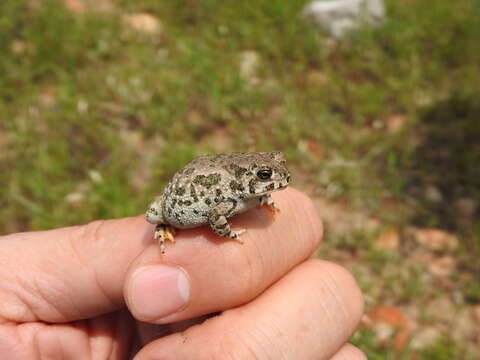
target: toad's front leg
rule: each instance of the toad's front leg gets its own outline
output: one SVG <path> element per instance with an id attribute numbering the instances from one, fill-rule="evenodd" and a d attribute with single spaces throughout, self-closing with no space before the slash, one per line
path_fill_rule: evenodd
<path id="1" fill-rule="evenodd" d="M 229 238 L 236 240 L 243 244 L 244 242 L 239 236 L 247 230 L 241 229 L 236 231 L 232 230 L 227 220 L 227 216 L 231 215 L 236 206 L 236 202 L 232 203 L 227 201 L 219 204 L 215 208 L 210 211 L 208 218 L 209 225 L 216 234 L 222 237 Z"/>
<path id="2" fill-rule="evenodd" d="M 280 210 L 275 204 L 270 194 L 268 194 L 260 197 L 259 198 L 259 202 L 261 207 L 266 207 L 269 212 L 271 213 L 273 221 L 276 217 L 276 213 L 280 213 Z"/>

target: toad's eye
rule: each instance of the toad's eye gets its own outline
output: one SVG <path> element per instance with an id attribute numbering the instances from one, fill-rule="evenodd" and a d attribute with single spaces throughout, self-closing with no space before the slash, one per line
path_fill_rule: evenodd
<path id="1" fill-rule="evenodd" d="M 258 170 L 256 174 L 259 179 L 264 180 L 268 180 L 271 178 L 272 174 L 272 169 L 268 168 L 263 168 L 259 170 Z"/>

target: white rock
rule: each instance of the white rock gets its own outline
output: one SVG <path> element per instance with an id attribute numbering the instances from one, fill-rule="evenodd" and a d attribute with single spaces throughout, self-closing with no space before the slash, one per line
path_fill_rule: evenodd
<path id="1" fill-rule="evenodd" d="M 419 350 L 431 345 L 435 343 L 442 335 L 441 331 L 437 327 L 431 326 L 430 327 L 426 327 L 422 329 L 414 335 L 411 341 L 410 345 L 412 349 Z"/>
<path id="2" fill-rule="evenodd" d="M 248 84 L 253 85 L 257 84 L 259 81 L 257 74 L 259 68 L 261 63 L 260 55 L 256 52 L 251 50 L 247 50 L 239 53 L 239 71 L 240 75 Z"/>
<path id="3" fill-rule="evenodd" d="M 421 246 L 429 250 L 437 251 L 442 250 L 447 250 L 452 251 L 457 249 L 459 245 L 459 241 L 455 234 L 440 229 L 432 228 L 410 228 L 409 232 L 417 242 Z"/>
<path id="4" fill-rule="evenodd" d="M 163 26 L 159 19 L 147 13 L 136 13 L 138 14 L 126 15 L 123 19 L 125 24 L 129 26 L 132 29 L 140 33 L 143 33 L 147 35 L 161 35 L 163 28 Z"/>
<path id="5" fill-rule="evenodd" d="M 471 339 L 477 339 L 479 333 L 478 329 L 478 325 L 476 322 L 475 316 L 471 308 L 466 308 L 459 313 L 456 317 L 456 321 L 452 328 L 452 334 L 454 338 L 459 340 L 463 341 Z"/>
<path id="6" fill-rule="evenodd" d="M 435 318 L 437 325 L 439 321 L 449 324 L 453 321 L 457 314 L 457 310 L 452 300 L 447 296 L 443 296 L 441 297 L 437 297 L 429 302 L 426 308 L 426 312 L 430 317 Z"/>
<path id="7" fill-rule="evenodd" d="M 429 201 L 433 203 L 441 203 L 444 201 L 444 197 L 441 191 L 436 187 L 432 185 L 426 187 L 425 192 L 425 198 Z"/>
<path id="8" fill-rule="evenodd" d="M 70 204 L 72 205 L 76 205 L 80 203 L 84 200 L 85 196 L 83 193 L 77 192 L 73 192 L 66 195 L 68 196 L 65 197 L 65 201 Z"/>
<path id="9" fill-rule="evenodd" d="M 100 172 L 99 172 L 96 170 L 90 170 L 88 173 L 89 176 L 92 182 L 96 183 L 100 183 L 103 182 L 103 177 Z"/>
<path id="10" fill-rule="evenodd" d="M 385 14 L 385 9 L 383 0 L 316 0 L 307 4 L 303 11 L 303 15 L 310 18 L 324 29 L 330 35 L 337 38 L 342 36 L 363 22 L 375 26 L 380 24 L 384 18 Z"/>
<path id="11" fill-rule="evenodd" d="M 83 99 L 79 99 L 77 103 L 77 109 L 78 113 L 83 114 L 87 112 L 88 112 L 89 107 L 89 103 L 85 100 Z"/>

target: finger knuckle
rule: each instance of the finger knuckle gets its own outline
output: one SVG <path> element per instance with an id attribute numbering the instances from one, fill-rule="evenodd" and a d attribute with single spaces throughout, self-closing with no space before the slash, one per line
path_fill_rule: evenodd
<path id="1" fill-rule="evenodd" d="M 366 356 L 360 349 L 355 346 L 351 344 L 347 344 L 342 347 L 340 351 L 335 354 L 330 360 L 367 360 Z"/>
<path id="2" fill-rule="evenodd" d="M 297 212 L 298 212 L 297 217 L 300 223 L 303 224 L 304 237 L 309 241 L 310 248 L 310 252 L 314 252 L 319 246 L 323 236 L 323 224 L 321 220 L 315 205 L 312 199 L 302 192 L 297 190 L 293 190 L 294 192 L 295 202 L 299 204 L 295 207 Z"/>
<path id="3" fill-rule="evenodd" d="M 80 263 L 84 264 L 88 262 L 89 258 L 88 254 L 94 253 L 97 248 L 101 248 L 101 244 L 103 240 L 102 232 L 105 222 L 104 220 L 97 220 L 87 224 L 74 227 L 71 227 L 72 231 L 67 234 L 68 238 L 69 249 Z"/>
<path id="4" fill-rule="evenodd" d="M 308 266 L 312 266 L 312 276 L 316 278 L 310 281 L 318 285 L 319 291 L 330 294 L 335 299 L 338 307 L 342 309 L 347 321 L 353 328 L 357 326 L 363 314 L 363 310 L 364 302 L 362 293 L 356 281 L 350 272 L 340 265 L 330 262 L 317 259 L 309 260 Z"/>
<path id="5" fill-rule="evenodd" d="M 242 252 L 235 255 L 229 260 L 231 273 L 230 273 L 229 278 L 234 279 L 232 283 L 229 279 L 230 289 L 238 294 L 240 299 L 249 299 L 255 297 L 260 290 L 258 288 L 263 286 L 265 275 L 267 271 L 267 266 L 260 252 L 253 254 L 250 252 Z M 231 284 L 236 284 L 232 288 Z"/>
<path id="6" fill-rule="evenodd" d="M 367 358 L 365 354 L 359 349 L 355 347 L 352 347 L 352 353 L 350 357 L 347 359 L 356 360 L 367 360 Z"/>
<path id="7" fill-rule="evenodd" d="M 225 347 L 220 347 L 213 351 L 208 357 L 209 360 L 257 360 L 261 359 L 247 349 L 243 347 L 237 345 L 233 347 L 231 346 L 227 348 Z"/>
<path id="8" fill-rule="evenodd" d="M 284 358 L 278 354 L 278 349 L 272 346 L 264 346 L 267 344 L 272 344 L 274 343 L 273 339 L 269 338 L 266 333 L 252 330 L 248 331 L 240 331 L 233 329 L 218 341 L 217 345 L 211 355 L 211 360 L 258 360 Z"/>

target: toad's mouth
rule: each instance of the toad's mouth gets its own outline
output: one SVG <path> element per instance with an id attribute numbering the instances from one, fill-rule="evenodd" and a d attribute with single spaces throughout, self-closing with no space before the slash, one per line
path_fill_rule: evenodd
<path id="1" fill-rule="evenodd" d="M 258 196 L 259 195 L 265 195 L 273 192 L 276 191 L 285 189 L 289 184 L 290 177 L 289 176 L 286 180 L 276 183 L 274 182 L 267 184 L 260 188 L 256 189 L 252 189 L 254 194 Z"/>

